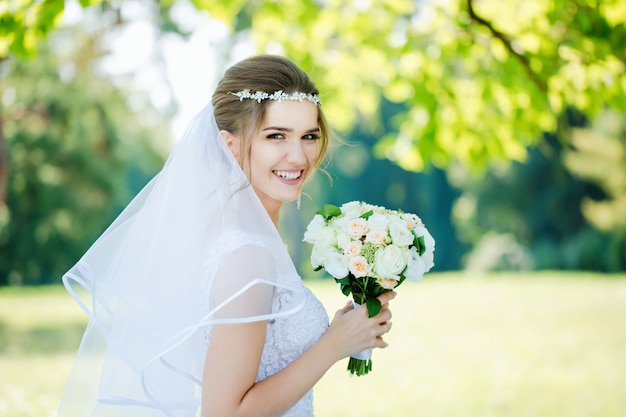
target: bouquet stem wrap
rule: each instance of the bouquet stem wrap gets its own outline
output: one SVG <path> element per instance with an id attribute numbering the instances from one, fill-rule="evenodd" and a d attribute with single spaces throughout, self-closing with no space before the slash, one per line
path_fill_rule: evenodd
<path id="1" fill-rule="evenodd" d="M 368 373 L 372 370 L 372 359 L 373 348 L 369 348 L 361 351 L 356 354 L 352 355 L 349 360 L 347 368 L 350 373 L 354 375 L 360 376 L 364 375 Z M 355 308 L 359 307 L 361 305 L 353 300 L 353 304 Z"/>

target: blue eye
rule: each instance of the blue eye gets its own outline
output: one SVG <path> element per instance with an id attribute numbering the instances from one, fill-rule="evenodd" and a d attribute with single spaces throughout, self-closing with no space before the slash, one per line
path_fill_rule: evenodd
<path id="1" fill-rule="evenodd" d="M 284 137 L 284 135 L 279 133 L 275 133 L 267 136 L 268 139 L 283 139 Z"/>
<path id="2" fill-rule="evenodd" d="M 317 140 L 319 139 L 319 135 L 317 134 L 307 134 L 302 137 L 303 140 Z"/>

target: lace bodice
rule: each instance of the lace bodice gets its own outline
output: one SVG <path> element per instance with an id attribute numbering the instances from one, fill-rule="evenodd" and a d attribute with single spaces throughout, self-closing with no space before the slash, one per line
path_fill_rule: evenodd
<path id="1" fill-rule="evenodd" d="M 328 327 L 328 316 L 323 306 L 310 290 L 303 285 L 305 293 L 305 303 L 302 309 L 296 313 L 285 317 L 275 319 L 268 322 L 265 344 L 257 376 L 257 382 L 281 370 L 294 360 L 300 356 L 318 340 Z M 313 417 L 313 394 L 311 389 L 307 394 L 282 417 Z M 284 295 L 279 292 L 273 301 L 273 309 L 280 310 Z"/>

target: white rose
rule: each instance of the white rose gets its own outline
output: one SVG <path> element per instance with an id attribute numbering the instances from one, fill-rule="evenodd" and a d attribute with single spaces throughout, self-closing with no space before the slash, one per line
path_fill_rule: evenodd
<path id="1" fill-rule="evenodd" d="M 345 250 L 346 247 L 353 241 L 350 235 L 344 231 L 345 230 L 339 228 L 335 228 L 336 239 L 337 241 L 337 245 L 340 249 Z"/>
<path id="2" fill-rule="evenodd" d="M 403 213 L 401 217 L 406 223 L 409 230 L 413 230 L 415 228 L 419 226 L 423 226 L 423 222 L 422 221 L 417 215 L 410 213 Z"/>
<path id="3" fill-rule="evenodd" d="M 369 230 L 368 223 L 365 219 L 361 218 L 357 218 L 351 220 L 348 227 L 348 232 L 354 239 L 359 239 L 366 234 Z"/>
<path id="4" fill-rule="evenodd" d="M 383 246 L 387 243 L 386 241 L 388 236 L 386 231 L 377 230 L 373 230 L 368 233 L 365 240 L 366 242 L 370 242 L 376 246 L 380 246 L 379 247 Z"/>
<path id="5" fill-rule="evenodd" d="M 348 262 L 348 268 L 351 273 L 357 278 L 364 277 L 368 275 L 368 269 L 369 267 L 366 258 L 362 256 L 356 256 L 350 258 Z"/>
<path id="6" fill-rule="evenodd" d="M 385 211 L 385 208 L 381 206 L 373 205 L 368 203 L 364 203 L 362 209 L 362 213 L 364 213 L 370 211 L 370 210 L 374 212 L 375 213 L 381 213 Z"/>
<path id="7" fill-rule="evenodd" d="M 407 279 L 414 282 L 418 282 L 422 278 L 424 273 L 426 272 L 424 260 L 420 257 L 415 247 L 412 247 L 409 253 L 409 258 L 406 270 L 405 269 L 404 275 Z"/>
<path id="8" fill-rule="evenodd" d="M 308 225 L 305 234 L 304 232 L 304 237 L 303 241 L 314 244 L 317 241 L 319 232 L 322 228 L 326 227 L 326 223 L 324 219 L 320 214 L 316 214 Z"/>
<path id="9" fill-rule="evenodd" d="M 346 217 L 350 219 L 359 217 L 362 213 L 361 212 L 361 203 L 358 201 L 353 201 L 351 202 L 345 203 L 340 207 L 341 211 L 344 215 Z"/>
<path id="10" fill-rule="evenodd" d="M 344 247 L 344 255 L 348 256 L 349 258 L 352 257 L 359 256 L 361 253 L 362 245 L 361 241 L 357 240 L 354 240 L 350 242 Z"/>
<path id="11" fill-rule="evenodd" d="M 426 228 L 422 226 L 418 226 L 415 230 L 416 236 L 424 236 L 425 251 L 421 257 L 423 259 L 425 266 L 425 272 L 428 272 L 434 265 L 434 259 L 435 241 Z"/>
<path id="12" fill-rule="evenodd" d="M 405 222 L 400 220 L 395 221 L 391 221 L 389 227 L 389 233 L 391 237 L 393 244 L 400 246 L 406 247 L 412 244 L 414 240 L 414 236 L 411 232 L 407 227 Z"/>
<path id="13" fill-rule="evenodd" d="M 392 244 L 378 250 L 375 255 L 375 269 L 378 277 L 383 278 L 390 278 L 399 279 L 399 274 L 403 271 L 407 264 L 408 260 L 408 251 L 398 246 Z"/>
<path id="14" fill-rule="evenodd" d="M 333 246 L 337 244 L 337 237 L 335 232 L 332 227 L 327 226 L 322 228 L 317 231 L 316 242 L 314 244 L 324 246 Z"/>
<path id="15" fill-rule="evenodd" d="M 328 254 L 326 258 L 326 262 L 324 266 L 325 270 L 333 277 L 339 279 L 345 278 L 349 273 L 347 260 L 346 257 L 339 253 L 333 251 Z"/>
<path id="16" fill-rule="evenodd" d="M 389 223 L 389 218 L 383 214 L 375 213 L 368 218 L 367 222 L 370 230 L 374 230 L 387 232 Z"/>
<path id="17" fill-rule="evenodd" d="M 311 264 L 313 268 L 317 268 L 325 265 L 329 253 L 334 252 L 334 247 L 326 246 L 315 244 L 312 249 L 310 258 Z"/>

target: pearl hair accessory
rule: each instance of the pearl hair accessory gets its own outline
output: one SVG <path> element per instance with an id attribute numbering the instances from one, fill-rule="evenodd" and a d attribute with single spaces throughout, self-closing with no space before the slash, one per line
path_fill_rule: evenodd
<path id="1" fill-rule="evenodd" d="M 265 92 L 259 91 L 253 93 L 247 89 L 235 93 L 231 92 L 227 93 L 239 97 L 240 102 L 246 99 L 251 99 L 260 103 L 264 100 L 274 100 L 280 102 L 285 100 L 300 101 L 307 100 L 317 105 L 321 105 L 321 99 L 316 95 L 299 92 L 295 92 L 291 94 L 284 93 L 281 89 L 271 94 Z"/>

